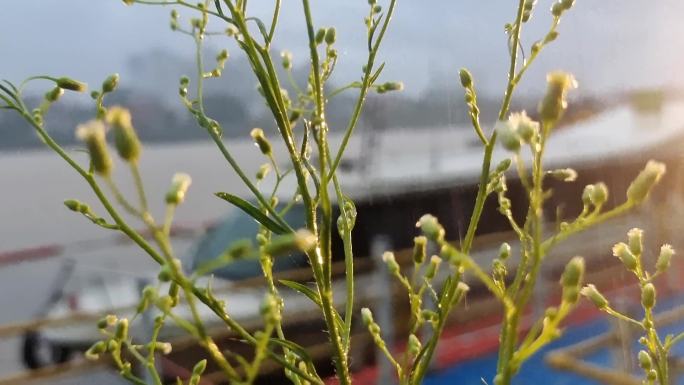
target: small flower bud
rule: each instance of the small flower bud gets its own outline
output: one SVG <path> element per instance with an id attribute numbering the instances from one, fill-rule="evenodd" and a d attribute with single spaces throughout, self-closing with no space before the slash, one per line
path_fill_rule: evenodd
<path id="1" fill-rule="evenodd" d="M 110 314 L 100 319 L 97 323 L 97 327 L 100 329 L 104 329 L 110 326 L 113 326 L 117 321 L 117 317 L 113 315 Z"/>
<path id="2" fill-rule="evenodd" d="M 435 255 L 433 255 L 430 260 L 430 262 L 425 271 L 425 278 L 428 280 L 432 280 L 435 276 L 438 269 L 442 261 L 442 260 L 439 256 Z"/>
<path id="3" fill-rule="evenodd" d="M 438 222 L 437 218 L 430 214 L 424 214 L 419 220 L 416 224 L 416 227 L 420 228 L 424 235 L 429 239 L 436 242 L 441 242 L 444 238 L 445 232 L 443 226 Z"/>
<path id="4" fill-rule="evenodd" d="M 414 357 L 418 355 L 422 347 L 422 345 L 420 341 L 416 335 L 412 333 L 409 336 L 408 340 L 407 349 L 409 353 L 412 357 Z"/>
<path id="5" fill-rule="evenodd" d="M 404 87 L 404 86 L 402 82 L 387 82 L 378 86 L 376 90 L 379 94 L 381 94 L 394 91 L 402 91 Z"/>
<path id="6" fill-rule="evenodd" d="M 155 342 L 154 345 L 154 349 L 161 352 L 163 355 L 167 355 L 171 353 L 172 351 L 172 344 L 167 342 Z"/>
<path id="7" fill-rule="evenodd" d="M 292 53 L 288 51 L 282 51 L 281 54 L 281 62 L 284 69 L 288 70 L 292 68 Z"/>
<path id="8" fill-rule="evenodd" d="M 565 9 L 564 9 L 563 5 L 559 2 L 555 3 L 554 3 L 551 9 L 551 12 L 554 17 L 560 17 Z"/>
<path id="9" fill-rule="evenodd" d="M 361 311 L 362 319 L 365 325 L 369 326 L 374 323 L 373 316 L 371 310 L 368 308 L 362 308 Z"/>
<path id="10" fill-rule="evenodd" d="M 670 267 L 671 259 L 675 252 L 671 245 L 666 244 L 661 246 L 660 252 L 658 258 L 656 262 L 656 271 L 661 273 L 666 271 Z"/>
<path id="11" fill-rule="evenodd" d="M 158 274 L 158 277 L 159 281 L 164 282 L 169 282 L 172 278 L 172 273 L 171 269 L 168 264 L 164 264 L 166 265 L 163 265 Z"/>
<path id="12" fill-rule="evenodd" d="M 87 89 L 87 84 L 65 77 L 61 77 L 56 80 L 57 86 L 64 89 L 79 92 L 85 92 Z"/>
<path id="13" fill-rule="evenodd" d="M 628 242 L 629 248 L 632 254 L 638 257 L 642 254 L 643 248 L 643 230 L 637 228 L 633 228 L 628 231 Z"/>
<path id="14" fill-rule="evenodd" d="M 105 135 L 105 127 L 103 123 L 97 120 L 93 120 L 84 124 L 77 126 L 76 133 L 77 138 L 83 141 L 86 145 L 89 152 L 92 165 L 95 172 L 101 175 L 106 176 L 110 175 L 113 167 L 113 163 L 108 151 Z"/>
<path id="15" fill-rule="evenodd" d="M 311 250 L 316 246 L 317 242 L 316 236 L 306 229 L 299 229 L 297 232 L 283 235 L 276 237 L 267 245 L 264 251 L 270 255 L 278 255 L 287 254 L 294 251 L 298 251 L 307 252 Z"/>
<path id="16" fill-rule="evenodd" d="M 586 285 L 581 291 L 581 295 L 589 299 L 597 308 L 602 310 L 608 307 L 609 303 L 607 299 L 599 292 L 593 284 Z"/>
<path id="17" fill-rule="evenodd" d="M 115 74 L 117 73 L 111 75 L 103 82 L 102 87 L 102 92 L 104 93 L 108 93 L 112 92 L 117 88 L 119 81 L 119 74 Z"/>
<path id="18" fill-rule="evenodd" d="M 583 278 L 585 267 L 584 259 L 581 257 L 574 257 L 566 266 L 561 278 L 561 284 L 563 288 L 563 300 L 572 303 L 577 302 L 581 285 Z"/>
<path id="19" fill-rule="evenodd" d="M 653 284 L 649 282 L 644 285 L 641 290 L 641 302 L 644 309 L 648 310 L 652 309 L 655 305 L 656 301 L 656 290 Z"/>
<path id="20" fill-rule="evenodd" d="M 128 319 L 124 318 L 124 319 L 119 320 L 115 333 L 115 336 L 117 340 L 122 340 L 127 338 L 128 334 L 129 327 L 129 323 Z"/>
<path id="21" fill-rule="evenodd" d="M 598 182 L 600 183 L 595 184 L 592 192 L 591 193 L 591 199 L 595 206 L 600 206 L 607 202 L 609 194 L 607 186 L 602 182 Z"/>
<path id="22" fill-rule="evenodd" d="M 183 202 L 187 191 L 192 181 L 191 177 L 187 174 L 183 173 L 177 173 L 173 175 L 171 186 L 166 195 L 165 198 L 167 204 L 177 205 Z"/>
<path id="23" fill-rule="evenodd" d="M 76 212 L 80 212 L 80 209 L 83 204 L 80 201 L 76 200 L 70 199 L 64 201 L 64 205 L 70 210 Z"/>
<path id="24" fill-rule="evenodd" d="M 567 107 L 566 95 L 568 90 L 577 88 L 577 83 L 574 77 L 570 74 L 565 72 L 558 71 L 550 73 L 547 77 L 547 90 L 545 95 L 539 105 L 538 111 L 543 122 L 555 122 L 560 118 Z"/>
<path id="25" fill-rule="evenodd" d="M 503 242 L 500 247 L 498 258 L 502 260 L 504 260 L 508 259 L 511 254 L 511 247 L 507 242 Z"/>
<path id="26" fill-rule="evenodd" d="M 399 274 L 400 270 L 400 267 L 397 262 L 394 253 L 388 251 L 388 252 L 383 253 L 382 258 L 383 262 L 387 265 L 389 272 L 393 274 Z"/>
<path id="27" fill-rule="evenodd" d="M 508 121 L 498 121 L 495 126 L 495 129 L 499 138 L 500 142 L 505 149 L 512 152 L 519 152 L 521 145 L 521 139 L 516 130 L 514 126 Z"/>
<path id="28" fill-rule="evenodd" d="M 530 143 L 533 138 L 539 130 L 539 123 L 534 121 L 530 119 L 526 113 L 526 111 L 523 111 L 519 113 L 512 113 L 508 119 L 514 130 L 523 142 Z"/>
<path id="29" fill-rule="evenodd" d="M 271 169 L 271 168 L 270 164 L 266 163 L 262 164 L 256 174 L 256 179 L 258 180 L 262 180 L 267 176 Z"/>
<path id="30" fill-rule="evenodd" d="M 99 355 L 102 353 L 106 352 L 107 348 L 106 342 L 102 341 L 98 341 L 89 348 L 85 353 L 85 357 L 89 360 L 95 360 L 99 359 Z"/>
<path id="31" fill-rule="evenodd" d="M 635 203 L 641 203 L 646 198 L 653 187 L 660 179 L 666 170 L 665 164 L 653 160 L 649 160 L 644 168 L 629 186 L 627 192 L 627 199 Z"/>
<path id="32" fill-rule="evenodd" d="M 324 41 L 326 34 L 327 30 L 324 28 L 320 28 L 317 32 L 314 39 L 316 44 L 320 44 Z"/>
<path id="33" fill-rule="evenodd" d="M 560 181 L 567 182 L 571 182 L 575 181 L 577 177 L 577 173 L 574 169 L 570 168 L 565 168 L 563 169 L 559 169 L 551 171 L 549 173 L 552 177 Z"/>
<path id="34" fill-rule="evenodd" d="M 512 162 L 510 158 L 505 158 L 507 159 L 502 160 L 497 166 L 495 170 L 496 173 L 503 173 L 507 171 L 510 167 Z"/>
<path id="35" fill-rule="evenodd" d="M 415 264 L 422 264 L 426 258 L 427 250 L 427 238 L 424 236 L 419 236 L 414 238 L 413 259 Z"/>
<path id="36" fill-rule="evenodd" d="M 472 75 L 466 68 L 461 68 L 459 71 L 459 75 L 461 84 L 464 88 L 468 89 L 472 88 L 473 84 L 473 80 Z"/>
<path id="37" fill-rule="evenodd" d="M 106 120 L 112 127 L 114 132 L 115 146 L 117 152 L 122 159 L 129 162 L 136 163 L 142 151 L 142 146 L 137 134 L 132 124 L 132 120 L 129 110 L 118 106 L 114 106 L 109 109 L 107 113 Z"/>
<path id="38" fill-rule="evenodd" d="M 621 242 L 614 246 L 612 251 L 614 256 L 618 257 L 622 262 L 628 270 L 632 271 L 636 270 L 638 264 L 637 259 L 626 244 Z"/>
<path id="39" fill-rule="evenodd" d="M 648 371 L 652 368 L 652 360 L 649 354 L 644 350 L 640 350 L 638 354 L 638 357 L 639 365 L 643 370 Z"/>
<path id="40" fill-rule="evenodd" d="M 658 374 L 657 376 L 657 371 L 654 369 L 652 369 L 647 372 L 647 380 L 649 381 L 654 382 L 657 380 Z"/>
<path id="41" fill-rule="evenodd" d="M 63 95 L 64 91 L 62 88 L 58 87 L 54 87 L 54 88 L 46 93 L 44 97 L 46 101 L 50 102 L 51 103 L 55 102 Z"/>
<path id="42" fill-rule="evenodd" d="M 329 28 L 328 28 L 325 35 L 325 41 L 327 45 L 331 45 L 335 43 L 336 39 L 336 29 L 333 27 Z"/>
<path id="43" fill-rule="evenodd" d="M 272 149 L 270 143 L 266 138 L 262 129 L 258 128 L 253 128 L 250 134 L 254 141 L 257 146 L 263 154 L 268 156 L 272 153 Z"/>

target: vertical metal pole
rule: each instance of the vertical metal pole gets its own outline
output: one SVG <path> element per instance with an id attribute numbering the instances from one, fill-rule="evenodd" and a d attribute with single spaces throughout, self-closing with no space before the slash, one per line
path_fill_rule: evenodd
<path id="1" fill-rule="evenodd" d="M 394 351 L 394 335 L 392 289 L 392 279 L 382 259 L 382 255 L 385 251 L 390 250 L 391 245 L 388 237 L 383 235 L 376 235 L 371 242 L 371 253 L 375 266 L 375 280 L 376 302 L 373 310 L 376 316 L 376 321 L 380 327 L 388 348 L 390 352 Z M 376 360 L 379 370 L 379 374 L 377 380 L 377 384 L 390 385 L 395 383 L 394 369 L 385 357 L 383 353 L 376 349 Z"/>

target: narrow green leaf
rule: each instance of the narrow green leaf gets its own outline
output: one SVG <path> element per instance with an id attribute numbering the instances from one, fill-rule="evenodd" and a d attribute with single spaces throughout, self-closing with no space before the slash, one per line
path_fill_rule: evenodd
<path id="1" fill-rule="evenodd" d="M 307 296 L 312 302 L 314 302 L 317 306 L 322 307 L 322 302 L 320 298 L 319 293 L 315 291 L 309 287 L 303 284 L 294 281 L 284 280 L 279 280 L 279 282 L 289 288 Z M 338 311 L 334 309 L 335 321 L 336 325 L 339 330 L 344 330 L 344 322 Z"/>
<path id="2" fill-rule="evenodd" d="M 241 198 L 231 194 L 223 192 L 219 192 L 214 195 L 232 204 L 243 211 L 269 230 L 277 234 L 286 234 L 291 232 L 289 229 L 277 221 L 267 216 L 256 207 L 247 201 Z M 277 218 L 281 221 L 283 219 Z"/>

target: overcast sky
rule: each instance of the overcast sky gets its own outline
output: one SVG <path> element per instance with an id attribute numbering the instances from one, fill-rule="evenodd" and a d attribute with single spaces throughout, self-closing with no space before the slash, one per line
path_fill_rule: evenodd
<path id="1" fill-rule="evenodd" d="M 192 44 L 187 37 L 171 32 L 168 26 L 170 8 L 136 5 L 128 8 L 119 0 L 4 0 L 0 14 L 0 77 L 16 81 L 36 73 L 69 74 L 95 84 L 112 72 L 119 72 L 129 86 L 139 81 L 129 63 L 129 57 L 159 48 L 181 56 L 192 57 Z M 559 40 L 545 53 L 522 87 L 522 91 L 541 88 L 545 71 L 560 68 L 575 72 L 584 90 L 598 92 L 645 86 L 684 84 L 684 34 L 684 0 L 577 0 L 576 5 L 562 22 Z M 419 93 L 431 79 L 456 83 L 456 70 L 465 65 L 472 69 L 481 88 L 492 93 L 498 92 L 505 75 L 506 38 L 503 33 L 503 24 L 513 18 L 517 2 L 510 0 L 400 0 L 394 22 L 383 50 L 382 59 L 388 62 L 384 78 L 404 80 L 409 92 Z M 312 0 L 318 26 L 337 25 L 341 56 L 337 78 L 340 82 L 355 79 L 359 75 L 365 47 L 362 19 L 367 9 L 367 0 Z M 300 0 L 283 0 L 282 22 L 278 31 L 281 37 L 274 45 L 291 49 L 300 60 L 306 50 Z M 550 22 L 549 0 L 540 0 L 533 22 L 524 35 L 527 47 L 543 34 Z M 251 0 L 255 12 L 265 14 L 271 1 Z M 227 39 L 218 39 L 211 43 L 215 47 L 231 46 Z M 178 79 L 168 79 L 174 86 Z"/>

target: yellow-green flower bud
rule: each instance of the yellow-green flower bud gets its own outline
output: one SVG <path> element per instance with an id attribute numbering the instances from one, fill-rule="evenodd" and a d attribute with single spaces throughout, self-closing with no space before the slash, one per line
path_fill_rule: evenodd
<path id="1" fill-rule="evenodd" d="M 333 27 L 329 28 L 328 28 L 325 35 L 325 41 L 327 45 L 331 45 L 335 43 L 336 39 L 336 29 Z"/>
<path id="2" fill-rule="evenodd" d="M 419 236 L 414 238 L 413 259 L 415 264 L 422 264 L 426 258 L 427 250 L 427 238 L 424 236 Z"/>
<path id="3" fill-rule="evenodd" d="M 641 290 L 641 302 L 644 309 L 648 310 L 652 309 L 655 305 L 656 301 L 656 290 L 653 284 L 649 282 L 644 285 Z"/>
<path id="4" fill-rule="evenodd" d="M 108 151 L 105 135 L 105 126 L 101 121 L 93 120 L 84 124 L 77 126 L 76 133 L 77 138 L 81 140 L 86 144 L 94 171 L 99 174 L 105 176 L 109 176 L 113 168 L 113 163 Z"/>
<path id="5" fill-rule="evenodd" d="M 657 380 L 658 376 L 657 371 L 654 369 L 652 369 L 647 372 L 647 380 L 651 382 L 655 382 Z"/>
<path id="6" fill-rule="evenodd" d="M 192 180 L 188 174 L 182 173 L 177 173 L 173 176 L 171 186 L 166 195 L 165 198 L 167 204 L 177 205 L 183 202 L 188 189 L 191 184 Z"/>
<path id="7" fill-rule="evenodd" d="M 412 333 L 409 336 L 408 340 L 407 349 L 409 353 L 412 357 L 416 357 L 419 353 L 422 347 L 422 345 L 420 341 L 416 335 Z"/>
<path id="8" fill-rule="evenodd" d="M 89 348 L 84 354 L 87 359 L 91 360 L 95 360 L 99 359 L 99 355 L 102 353 L 106 352 L 107 348 L 107 346 L 106 342 L 102 341 L 98 341 Z"/>
<path id="9" fill-rule="evenodd" d="M 117 87 L 119 83 L 119 74 L 116 73 L 111 75 L 103 82 L 102 87 L 102 92 L 105 93 L 109 93 L 114 91 Z"/>
<path id="10" fill-rule="evenodd" d="M 445 233 L 444 229 L 437 219 L 437 218 L 430 214 L 424 214 L 419 220 L 416 224 L 416 227 L 420 228 L 424 235 L 429 239 L 433 241 L 438 242 L 443 241 Z"/>
<path id="11" fill-rule="evenodd" d="M 508 121 L 498 121 L 495 126 L 496 131 L 500 142 L 505 149 L 512 152 L 519 152 L 521 145 L 521 139 L 517 132 L 515 127 Z"/>
<path id="12" fill-rule="evenodd" d="M 129 327 L 129 323 L 128 319 L 124 318 L 124 319 L 119 320 L 115 333 L 115 336 L 117 340 L 122 340 L 127 338 L 128 334 Z"/>
<path id="13" fill-rule="evenodd" d="M 551 11 L 553 16 L 556 17 L 560 17 L 565 9 L 564 9 L 563 5 L 559 2 L 552 4 L 552 6 Z"/>
<path id="14" fill-rule="evenodd" d="M 272 148 L 270 142 L 266 138 L 262 129 L 260 128 L 253 128 L 250 134 L 254 141 L 257 146 L 263 154 L 268 156 L 272 154 Z"/>
<path id="15" fill-rule="evenodd" d="M 64 201 L 64 205 L 70 210 L 76 212 L 80 212 L 80 209 L 83 204 L 80 201 L 76 200 L 70 199 Z"/>
<path id="16" fill-rule="evenodd" d="M 585 266 L 584 259 L 581 257 L 573 257 L 566 266 L 562 275 L 561 279 L 561 283 L 563 287 L 577 287 L 581 282 L 584 274 Z"/>
<path id="17" fill-rule="evenodd" d="M 502 160 L 497 166 L 495 170 L 496 173 L 503 173 L 507 171 L 510 167 L 512 163 L 511 159 L 509 158 L 505 158 L 507 159 Z"/>
<path id="18" fill-rule="evenodd" d="M 123 0 L 123 3 L 126 5 L 130 6 L 134 4 L 135 2 L 135 0 Z"/>
<path id="19" fill-rule="evenodd" d="M 172 272 L 170 267 L 168 264 L 164 264 L 166 265 L 163 265 L 158 274 L 158 277 L 159 281 L 164 282 L 169 282 L 172 278 Z"/>
<path id="20" fill-rule="evenodd" d="M 317 32 L 314 39 L 316 44 L 320 44 L 324 41 L 326 34 L 327 30 L 324 28 L 320 28 Z"/>
<path id="21" fill-rule="evenodd" d="M 442 261 L 442 260 L 439 256 L 435 255 L 433 255 L 430 260 L 430 262 L 425 271 L 425 278 L 428 280 L 432 280 L 435 276 L 438 269 Z"/>
<path id="22" fill-rule="evenodd" d="M 393 274 L 399 274 L 400 270 L 400 267 L 397 262 L 394 253 L 389 251 L 384 253 L 383 252 L 382 258 L 383 262 L 387 265 L 389 272 Z"/>
<path id="23" fill-rule="evenodd" d="M 609 194 L 608 189 L 605 183 L 601 182 L 595 184 L 592 192 L 591 193 L 591 199 L 595 206 L 599 206 L 603 205 L 608 199 Z"/>
<path id="24" fill-rule="evenodd" d="M 649 160 L 644 168 L 629 186 L 627 192 L 627 199 L 632 202 L 637 203 L 641 203 L 646 198 L 653 187 L 661 178 L 666 171 L 666 167 L 663 163 L 651 160 Z"/>
<path id="25" fill-rule="evenodd" d="M 154 348 L 155 350 L 160 352 L 164 355 L 169 355 L 172 351 L 172 346 L 170 343 L 166 342 L 162 342 L 156 341 L 156 342 L 148 344 L 148 349 Z"/>
<path id="26" fill-rule="evenodd" d="M 122 159 L 129 162 L 137 162 L 142 151 L 142 146 L 135 129 L 132 124 L 132 119 L 129 110 L 118 106 L 112 106 L 107 113 L 106 120 L 112 127 L 114 132 L 115 146 L 117 152 Z"/>
<path id="27" fill-rule="evenodd" d="M 557 169 L 549 172 L 550 175 L 554 178 L 560 181 L 567 182 L 572 182 L 576 180 L 577 178 L 577 173 L 574 169 L 570 168 L 565 168 L 563 169 Z"/>
<path id="28" fill-rule="evenodd" d="M 648 371 L 652 368 L 652 360 L 649 354 L 644 350 L 640 350 L 638 354 L 638 357 L 639 365 L 643 370 Z"/>
<path id="29" fill-rule="evenodd" d="M 361 311 L 362 318 L 364 325 L 369 326 L 374 323 L 373 316 L 371 310 L 368 308 L 362 308 Z"/>
<path id="30" fill-rule="evenodd" d="M 603 296 L 593 284 L 586 285 L 581 291 L 581 295 L 589 299 L 597 308 L 602 310 L 608 307 L 609 303 L 607 299 Z"/>
<path id="31" fill-rule="evenodd" d="M 666 271 L 670 267 L 671 259 L 675 252 L 671 245 L 666 244 L 661 246 L 660 252 L 658 258 L 656 262 L 656 271 L 661 273 Z"/>
<path id="32" fill-rule="evenodd" d="M 387 82 L 380 85 L 376 88 L 376 91 L 380 94 L 381 94 L 394 91 L 402 91 L 404 87 L 403 83 L 401 82 Z"/>
<path id="33" fill-rule="evenodd" d="M 271 169 L 271 168 L 270 164 L 266 163 L 262 164 L 256 174 L 256 178 L 258 181 L 262 180 L 267 176 Z"/>
<path id="34" fill-rule="evenodd" d="M 635 271 L 637 267 L 637 259 L 626 244 L 621 242 L 613 246 L 612 252 L 614 256 L 618 257 L 629 271 Z"/>
<path id="35" fill-rule="evenodd" d="M 58 87 L 68 90 L 79 92 L 85 92 L 87 89 L 87 84 L 75 80 L 70 78 L 62 77 L 55 80 Z"/>
<path id="36" fill-rule="evenodd" d="M 519 113 L 512 113 L 508 119 L 514 130 L 523 142 L 527 143 L 531 142 L 533 138 L 539 130 L 539 123 L 534 121 L 527 116 L 526 111 L 523 111 Z"/>
<path id="37" fill-rule="evenodd" d="M 306 229 L 301 229 L 293 233 L 287 234 L 276 237 L 267 245 L 264 251 L 270 255 L 280 255 L 289 253 L 295 251 L 307 252 L 311 250 L 316 246 L 317 242 L 316 236 Z"/>
<path id="38" fill-rule="evenodd" d="M 282 51 L 281 54 L 281 62 L 284 69 L 288 70 L 292 68 L 292 53 L 288 51 Z"/>
<path id="39" fill-rule="evenodd" d="M 499 251 L 498 258 L 502 260 L 505 260 L 510 257 L 511 253 L 511 246 L 506 242 L 505 242 L 501 244 Z"/>
<path id="40" fill-rule="evenodd" d="M 55 102 L 63 95 L 64 91 L 62 88 L 58 87 L 54 87 L 54 88 L 46 93 L 44 97 L 46 101 L 50 102 L 51 103 Z"/>
<path id="41" fill-rule="evenodd" d="M 638 257 L 642 255 L 643 247 L 643 230 L 637 228 L 633 228 L 628 231 L 628 242 L 629 248 L 632 254 Z"/>
<path id="42" fill-rule="evenodd" d="M 461 84 L 464 88 L 468 89 L 472 88 L 473 84 L 473 80 L 472 75 L 466 68 L 461 68 L 459 71 L 459 76 Z"/>
<path id="43" fill-rule="evenodd" d="M 573 75 L 565 72 L 558 71 L 547 74 L 547 90 L 545 95 L 539 105 L 538 112 L 539 110 L 540 118 L 543 122 L 555 122 L 560 118 L 567 107 L 566 97 L 568 90 L 573 89 L 577 87 L 577 83 Z"/>

